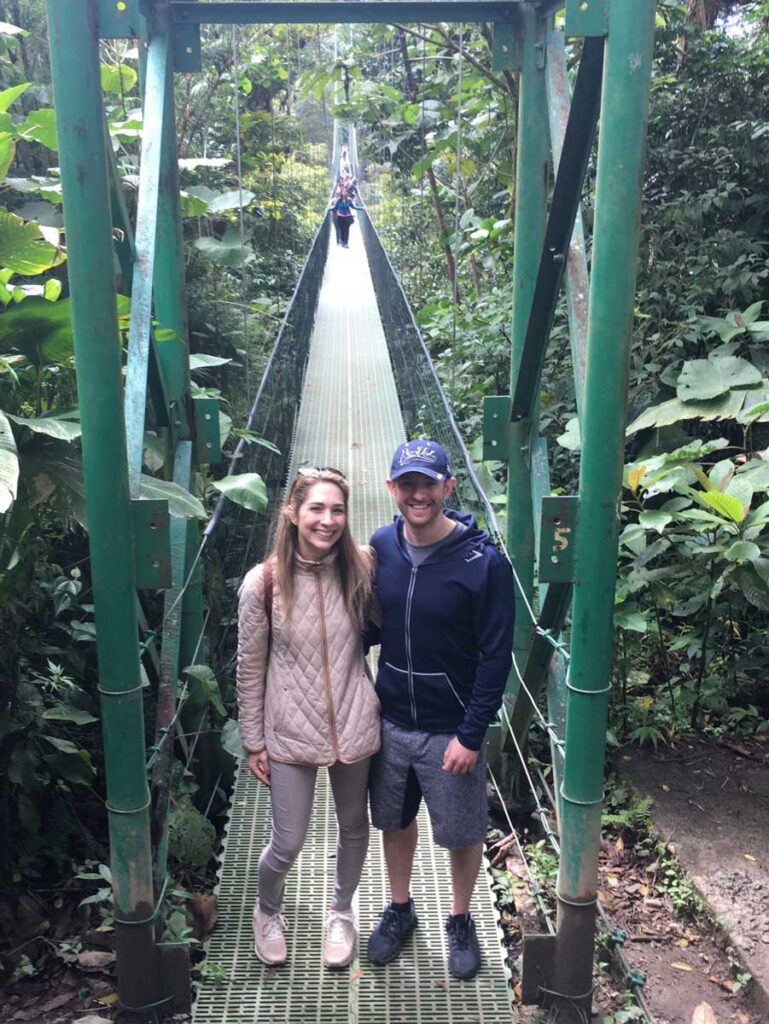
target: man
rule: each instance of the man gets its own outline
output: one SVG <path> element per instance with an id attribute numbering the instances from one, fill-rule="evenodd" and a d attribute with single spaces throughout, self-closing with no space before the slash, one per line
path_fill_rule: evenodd
<path id="1" fill-rule="evenodd" d="M 368 942 L 368 960 L 382 966 L 395 958 L 418 921 L 409 889 L 417 837 L 416 813 L 423 795 L 430 815 L 434 842 L 449 849 L 454 903 L 446 922 L 451 975 L 469 980 L 480 970 L 480 949 L 469 907 L 482 856 L 487 820 L 484 743 L 486 731 L 500 707 L 511 662 L 514 613 L 512 568 L 471 516 L 443 507 L 456 485 L 444 448 L 432 440 L 413 440 L 397 447 L 387 484 L 400 512 L 392 524 L 378 529 L 370 542 L 377 555 L 377 592 L 381 606 L 380 655 L 376 686 L 382 713 L 382 751 L 373 760 L 370 787 L 373 825 L 381 829 L 392 896 Z"/>

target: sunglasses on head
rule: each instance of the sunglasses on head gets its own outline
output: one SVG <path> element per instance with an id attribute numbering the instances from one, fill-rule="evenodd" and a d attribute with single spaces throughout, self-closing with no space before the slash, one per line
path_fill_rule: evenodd
<path id="1" fill-rule="evenodd" d="M 334 475 L 342 479 L 346 479 L 344 473 L 332 466 L 322 466 L 313 465 L 298 468 L 298 474 L 308 477 L 316 477 L 323 473 Z"/>

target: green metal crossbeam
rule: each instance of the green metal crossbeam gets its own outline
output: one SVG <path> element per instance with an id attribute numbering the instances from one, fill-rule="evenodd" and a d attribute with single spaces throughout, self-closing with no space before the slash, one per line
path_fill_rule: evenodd
<path id="1" fill-rule="evenodd" d="M 399 2 L 395 0 L 353 0 L 349 2 L 281 2 L 277 0 L 241 0 L 237 2 L 198 2 L 194 0 L 174 0 L 171 4 L 174 20 L 178 25 L 210 23 L 237 24 L 299 24 L 312 24 L 363 23 L 382 24 L 428 22 L 468 23 L 479 22 L 506 22 L 517 19 L 522 0 L 495 3 L 484 0 L 420 0 L 416 2 Z"/>
<path id="2" fill-rule="evenodd" d="M 589 286 L 589 277 L 582 210 L 580 205 L 577 211 L 572 237 L 566 261 L 565 288 L 576 405 L 578 416 L 582 410 L 585 386 Z M 546 71 L 546 86 L 553 169 L 556 176 L 560 165 L 571 104 L 571 96 L 564 31 L 552 31 L 548 37 L 548 57 Z"/>
<path id="3" fill-rule="evenodd" d="M 150 342 L 152 327 L 152 304 L 160 175 L 161 141 L 164 127 L 165 87 L 170 46 L 169 35 L 158 29 L 149 41 L 144 105 L 144 126 L 140 167 L 137 224 L 135 240 L 137 259 L 134 267 L 126 378 L 125 409 L 130 488 L 132 497 L 138 499 L 143 455 Z"/>
<path id="4" fill-rule="evenodd" d="M 511 416 L 512 421 L 528 419 L 537 400 L 539 381 L 565 265 L 598 116 L 600 103 L 604 45 L 604 38 L 596 37 L 585 42 L 564 140 L 551 206 L 512 403 Z"/>

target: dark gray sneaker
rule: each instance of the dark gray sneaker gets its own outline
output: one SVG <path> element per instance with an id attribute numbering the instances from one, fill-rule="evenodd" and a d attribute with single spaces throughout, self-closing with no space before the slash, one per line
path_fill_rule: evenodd
<path id="1" fill-rule="evenodd" d="M 382 913 L 378 924 L 368 939 L 367 952 L 369 962 L 378 966 L 383 966 L 389 963 L 397 957 L 406 939 L 414 930 L 418 923 L 413 901 L 409 901 L 408 909 L 403 911 L 396 910 L 390 903 Z"/>
<path id="2" fill-rule="evenodd" d="M 479 972 L 481 964 L 481 955 L 474 922 L 470 914 L 448 915 L 446 922 L 446 928 L 449 944 L 449 951 L 448 964 L 451 975 L 459 980 L 470 980 Z"/>

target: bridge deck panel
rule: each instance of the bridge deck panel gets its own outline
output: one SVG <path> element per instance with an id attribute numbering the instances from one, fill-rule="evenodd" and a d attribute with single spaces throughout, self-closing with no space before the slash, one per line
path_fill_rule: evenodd
<path id="1" fill-rule="evenodd" d="M 472 907 L 486 960 L 479 976 L 469 984 L 456 981 L 447 973 L 444 918 L 451 905 L 448 854 L 429 841 L 429 821 L 423 808 L 418 819 L 422 835 L 415 864 L 413 892 L 421 924 L 401 957 L 383 970 L 370 967 L 363 952 L 350 968 L 332 972 L 321 965 L 323 919 L 332 893 L 336 836 L 331 794 L 325 770 L 319 773 L 315 808 L 306 845 L 288 878 L 285 901 L 289 962 L 282 968 L 266 968 L 254 957 L 250 918 L 256 898 L 258 857 L 269 838 L 269 795 L 242 765 L 237 777 L 221 863 L 217 895 L 219 922 L 207 946 L 207 966 L 194 1009 L 193 1024 L 343 1024 L 479 1024 L 483 1021 L 501 1024 L 515 1019 L 487 871 L 482 870 Z M 357 538 L 364 543 L 375 527 L 389 520 L 395 511 L 384 485 L 393 448 L 403 439 L 403 425 L 385 339 L 361 238 L 353 227 L 349 251 L 337 247 L 332 239 L 311 344 L 303 398 L 293 445 L 290 473 L 307 464 L 333 465 L 344 471 L 351 483 L 351 518 Z M 357 899 L 362 945 L 386 901 L 386 875 L 380 834 L 372 829 L 371 847 Z"/>

